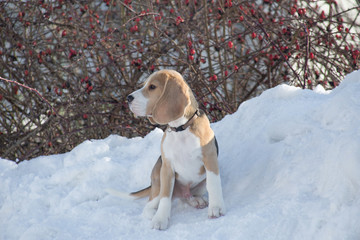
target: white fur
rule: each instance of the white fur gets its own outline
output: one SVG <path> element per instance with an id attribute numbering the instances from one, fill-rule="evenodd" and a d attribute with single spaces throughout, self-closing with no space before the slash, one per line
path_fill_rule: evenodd
<path id="1" fill-rule="evenodd" d="M 108 188 L 104 190 L 111 195 L 116 196 L 123 199 L 134 199 L 136 198 L 130 195 L 128 194 L 130 193 L 121 192 L 114 189 Z"/>
<path id="2" fill-rule="evenodd" d="M 152 220 L 152 228 L 160 230 L 163 230 L 167 228 L 170 217 L 171 209 L 171 198 L 166 197 L 162 197 L 159 203 L 159 207 L 155 215 Z"/>
<path id="3" fill-rule="evenodd" d="M 196 185 L 205 179 L 205 175 L 199 175 L 199 172 L 203 164 L 202 159 L 202 151 L 200 143 L 200 139 L 193 134 L 188 127 L 186 130 L 179 132 L 168 131 L 166 134 L 166 138 L 164 139 L 163 146 L 164 157 L 169 161 L 170 161 L 173 169 L 178 175 L 178 180 L 184 185 L 190 184 L 191 187 Z"/>
<path id="4" fill-rule="evenodd" d="M 198 137 L 191 133 L 189 129 L 187 129 L 181 132 L 175 132 L 171 131 L 167 132 L 163 144 L 163 150 L 164 156 L 171 164 L 172 169 L 178 174 L 178 181 L 184 185 L 194 186 L 200 183 L 205 177 L 205 175 L 199 175 L 199 171 L 203 163 L 201 157 L 202 155 L 200 141 Z M 171 210 L 171 198 L 160 198 L 158 209 L 152 220 L 152 228 L 161 230 L 167 228 Z M 202 208 L 206 205 L 205 201 L 200 201 L 200 199 L 194 199 L 193 205 Z M 170 195 L 172 197 L 172 191 Z"/>
<path id="5" fill-rule="evenodd" d="M 142 93 L 143 88 L 146 86 L 146 84 L 144 87 L 136 91 L 131 94 L 134 98 L 134 99 L 130 104 L 129 106 L 131 111 L 136 115 L 139 116 L 146 116 L 146 107 L 148 102 L 148 98 L 144 97 L 144 96 Z"/>
<path id="6" fill-rule="evenodd" d="M 143 210 L 143 212 L 142 214 L 145 218 L 152 219 L 156 212 L 159 204 L 160 198 L 161 197 L 157 196 L 146 204 Z"/>
<path id="7" fill-rule="evenodd" d="M 168 125 L 172 127 L 177 127 L 181 125 L 183 125 L 189 120 L 183 116 L 179 118 L 171 122 L 170 121 Z"/>
<path id="8" fill-rule="evenodd" d="M 210 171 L 206 171 L 206 186 L 208 191 L 209 197 L 209 205 L 208 214 L 209 218 L 216 218 L 226 214 L 226 212 L 222 194 L 221 181 L 219 173 L 218 175 Z"/>

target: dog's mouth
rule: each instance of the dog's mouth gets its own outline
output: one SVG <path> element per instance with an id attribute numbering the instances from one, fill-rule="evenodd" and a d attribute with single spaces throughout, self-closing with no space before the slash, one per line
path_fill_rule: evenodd
<path id="1" fill-rule="evenodd" d="M 146 114 L 146 110 L 139 104 L 134 103 L 130 103 L 129 106 L 129 108 L 136 118 L 137 117 L 148 117 L 149 115 L 152 116 L 152 112 L 151 114 Z"/>

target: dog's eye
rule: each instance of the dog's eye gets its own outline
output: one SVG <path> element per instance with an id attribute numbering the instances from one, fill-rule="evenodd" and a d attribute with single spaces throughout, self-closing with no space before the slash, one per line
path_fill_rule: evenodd
<path id="1" fill-rule="evenodd" d="M 152 84 L 149 86 L 149 90 L 153 90 L 156 89 L 156 86 Z"/>

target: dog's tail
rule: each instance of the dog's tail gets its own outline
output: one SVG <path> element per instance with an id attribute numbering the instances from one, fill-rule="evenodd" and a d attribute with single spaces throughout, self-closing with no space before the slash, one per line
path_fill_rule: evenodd
<path id="1" fill-rule="evenodd" d="M 146 197 L 150 195 L 151 186 L 150 186 L 146 188 L 138 191 L 137 192 L 127 193 L 121 192 L 114 189 L 106 189 L 106 193 L 107 192 L 112 195 L 124 199 L 137 199 Z"/>
<path id="2" fill-rule="evenodd" d="M 150 195 L 151 187 L 151 186 L 148 187 L 143 189 L 136 192 L 134 192 L 130 193 L 130 196 L 132 196 L 136 198 L 137 199 L 146 197 Z"/>

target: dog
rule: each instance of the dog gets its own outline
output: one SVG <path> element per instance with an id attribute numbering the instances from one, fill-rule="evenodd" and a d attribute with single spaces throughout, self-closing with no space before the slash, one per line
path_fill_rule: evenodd
<path id="1" fill-rule="evenodd" d="M 143 214 L 152 220 L 152 228 L 162 230 L 168 227 L 171 209 L 171 201 L 173 197 L 179 197 L 195 208 L 204 208 L 208 206 L 208 218 L 217 218 L 225 214 L 225 208 L 222 191 L 218 160 L 218 145 L 209 121 L 205 113 L 198 108 L 198 104 L 191 90 L 180 73 L 173 70 L 160 70 L 150 75 L 144 84 L 142 88 L 130 94 L 127 98 L 130 110 L 137 116 L 147 117 L 152 124 L 167 125 L 161 143 L 161 155 L 152 170 L 150 187 L 130 194 L 131 196 L 139 198 L 149 196 L 149 200 L 144 209 Z M 208 195 L 208 202 L 204 197 L 207 189 Z"/>

